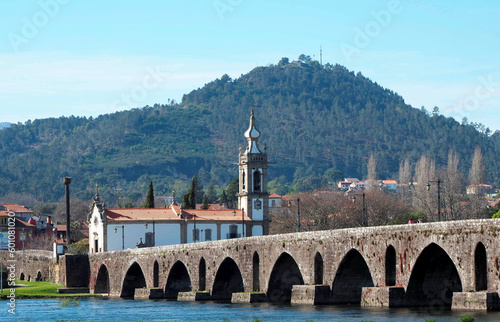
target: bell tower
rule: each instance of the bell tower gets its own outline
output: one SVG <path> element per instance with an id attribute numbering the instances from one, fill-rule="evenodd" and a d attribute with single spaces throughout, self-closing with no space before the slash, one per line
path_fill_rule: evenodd
<path id="1" fill-rule="evenodd" d="M 249 129 L 243 134 L 247 140 L 247 147 L 243 152 L 240 145 L 239 160 L 239 183 L 238 208 L 243 210 L 252 220 L 247 226 L 247 236 L 269 235 L 269 218 L 268 214 L 269 208 L 269 194 L 267 191 L 268 163 L 267 158 L 267 148 L 264 146 L 264 152 L 261 151 L 258 144 L 258 140 L 261 134 L 257 129 L 255 123 L 254 112 L 252 108 L 250 119 Z"/>

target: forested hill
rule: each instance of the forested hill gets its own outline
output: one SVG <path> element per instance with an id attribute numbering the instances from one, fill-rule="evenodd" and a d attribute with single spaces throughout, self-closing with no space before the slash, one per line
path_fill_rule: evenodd
<path id="1" fill-rule="evenodd" d="M 399 95 L 339 65 L 320 65 L 314 61 L 302 64 L 283 61 L 276 65 L 257 68 L 235 80 L 226 75 L 184 96 L 180 105 L 158 105 L 90 118 L 75 117 L 37 120 L 0 130 L 0 149 L 3 156 L 0 160 L 0 196 L 12 192 L 32 193 L 38 200 L 56 201 L 64 195 L 63 176 L 73 176 L 72 195 L 87 200 L 93 193 L 95 184 L 99 182 L 101 195 L 110 202 L 121 196 L 136 199 L 146 193 L 149 180 L 154 180 L 156 195 L 169 194 L 174 186 L 181 194 L 192 176 L 197 173 L 206 188 L 211 180 L 222 188 L 237 176 L 237 167 L 231 163 L 237 162 L 238 146 L 246 144 L 242 133 L 247 129 L 251 107 L 255 109 L 257 126 L 262 134 L 259 144 L 267 143 L 269 159 L 277 163 L 270 168 L 271 187 L 282 193 L 289 189 L 302 190 L 316 188 L 343 176 L 364 177 L 369 154 L 373 153 L 377 160 L 377 171 L 380 178 L 396 178 L 400 161 L 408 154 L 414 163 L 423 153 L 436 158 L 437 167 L 446 164 L 448 149 L 452 148 L 460 155 L 460 166 L 464 174 L 468 172 L 475 146 L 482 146 L 489 183 L 500 184 L 500 164 L 496 157 L 500 151 L 498 135 L 489 136 L 476 130 L 477 125 L 461 124 L 452 119 L 408 106 Z"/>

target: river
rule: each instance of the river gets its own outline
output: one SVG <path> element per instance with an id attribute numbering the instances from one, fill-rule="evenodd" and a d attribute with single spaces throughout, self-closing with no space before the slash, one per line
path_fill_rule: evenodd
<path id="1" fill-rule="evenodd" d="M 8 313 L 8 301 L 0 301 L 2 309 L 0 321 L 55 321 L 59 320 L 70 321 L 214 321 L 228 322 L 259 320 L 263 322 L 272 321 L 284 321 L 288 322 L 297 321 L 333 321 L 352 322 L 366 321 L 387 322 L 391 321 L 410 322 L 423 322 L 429 319 L 435 319 L 440 322 L 460 321 L 460 317 L 467 315 L 475 316 L 476 322 L 489 321 L 500 321 L 500 312 L 481 313 L 477 312 L 462 312 L 397 309 L 363 309 L 359 307 L 319 306 L 292 306 L 288 305 L 280 306 L 268 304 L 229 304 L 209 302 L 182 302 L 158 300 L 135 300 L 87 298 L 77 300 L 77 306 L 63 306 L 63 299 L 20 299 L 15 301 L 16 315 Z"/>

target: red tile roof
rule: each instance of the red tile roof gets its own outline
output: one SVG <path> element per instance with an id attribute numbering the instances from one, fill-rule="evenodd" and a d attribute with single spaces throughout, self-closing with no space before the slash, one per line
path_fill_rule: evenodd
<path id="1" fill-rule="evenodd" d="M 281 196 L 275 193 L 271 193 L 269 196 L 269 198 L 281 198 Z"/>
<path id="2" fill-rule="evenodd" d="M 156 220 L 154 221 L 171 220 L 184 220 L 185 216 L 189 220 L 194 220 L 195 215 L 197 221 L 209 220 L 224 221 L 238 221 L 242 219 L 242 210 L 226 209 L 217 210 L 211 209 L 206 210 L 196 209 L 182 209 L 182 217 L 176 213 L 180 213 L 180 208 L 174 206 L 174 208 L 168 208 L 146 209 L 142 208 L 136 209 L 107 209 L 105 210 L 108 221 L 149 221 Z M 244 220 L 250 221 L 251 220 L 246 213 L 244 216 Z M 237 214 L 232 214 L 234 210 Z"/>
<path id="3" fill-rule="evenodd" d="M 106 215 L 108 220 L 121 220 L 125 221 L 130 220 L 177 220 L 181 219 L 175 212 L 172 208 L 152 208 L 148 209 L 140 208 L 123 208 L 119 209 L 105 209 Z"/>
<path id="4" fill-rule="evenodd" d="M 193 219 L 195 215 L 197 220 L 207 220 L 228 221 L 237 221 L 242 220 L 242 210 L 229 209 L 219 210 L 203 210 L 183 209 L 183 214 L 188 214 L 188 220 Z M 244 216 L 244 220 L 251 221 L 251 219 L 245 212 Z"/>
<path id="5" fill-rule="evenodd" d="M 5 207 L 6 209 L 6 210 L 17 213 L 32 213 L 34 212 L 30 210 L 24 206 L 19 205 L 15 204 L 0 204 L 0 205 Z"/>

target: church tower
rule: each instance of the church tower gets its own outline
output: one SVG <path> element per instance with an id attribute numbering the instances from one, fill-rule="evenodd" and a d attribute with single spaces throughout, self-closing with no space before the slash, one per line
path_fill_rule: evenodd
<path id="1" fill-rule="evenodd" d="M 268 214 L 269 208 L 269 194 L 267 191 L 268 163 L 267 158 L 267 148 L 265 147 L 263 152 L 259 149 L 258 141 L 260 134 L 255 125 L 254 112 L 252 108 L 249 128 L 244 134 L 247 140 L 247 146 L 244 153 L 240 146 L 239 159 L 239 186 L 238 203 L 239 209 L 243 209 L 246 214 L 252 219 L 252 222 L 248 223 L 246 228 L 247 236 L 269 235 L 269 218 Z"/>

